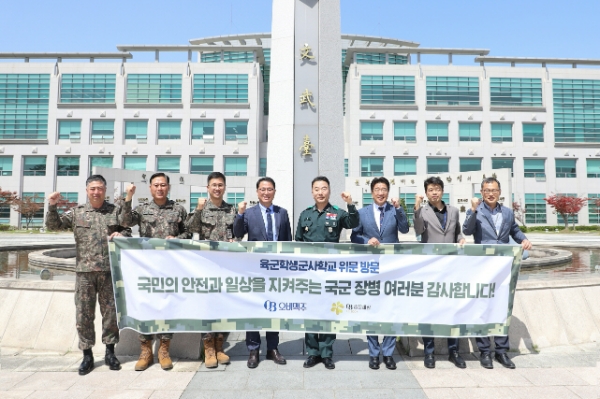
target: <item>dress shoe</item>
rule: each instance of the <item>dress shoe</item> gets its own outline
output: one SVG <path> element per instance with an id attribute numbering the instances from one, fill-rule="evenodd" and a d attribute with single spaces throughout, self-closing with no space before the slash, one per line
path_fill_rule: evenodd
<path id="1" fill-rule="evenodd" d="M 285 365 L 286 364 L 286 360 L 282 354 L 277 350 L 279 349 L 274 349 L 272 350 L 267 350 L 266 359 L 268 360 L 272 360 L 277 364 L 281 365 Z"/>
<path id="2" fill-rule="evenodd" d="M 511 360 L 506 353 L 496 353 L 495 356 L 496 361 L 497 361 L 505 367 L 511 369 L 515 369 L 515 365 Z"/>
<path id="3" fill-rule="evenodd" d="M 314 356 L 310 355 L 304 363 L 303 366 L 305 368 L 310 368 L 321 362 L 322 360 L 320 356 Z"/>
<path id="4" fill-rule="evenodd" d="M 335 369 L 335 365 L 332 359 L 333 358 L 327 357 L 326 358 L 322 358 L 322 362 L 324 363 L 325 368 L 330 369 L 330 370 Z"/>
<path id="5" fill-rule="evenodd" d="M 466 368 L 466 364 L 464 360 L 456 350 L 449 352 L 449 356 L 448 360 L 453 363 L 456 367 L 463 369 Z"/>
<path id="6" fill-rule="evenodd" d="M 433 354 L 427 354 L 429 355 L 425 355 L 424 362 L 424 366 L 427 368 L 431 368 L 429 369 L 435 368 L 435 358 Z"/>
<path id="7" fill-rule="evenodd" d="M 396 367 L 396 363 L 394 360 L 392 356 L 383 356 L 383 361 L 386 366 L 387 369 L 394 370 L 398 367 Z"/>
<path id="8" fill-rule="evenodd" d="M 493 364 L 491 356 L 489 352 L 485 352 L 487 353 L 481 353 L 480 356 L 480 362 L 481 366 L 487 369 L 493 369 Z"/>
<path id="9" fill-rule="evenodd" d="M 117 358 L 114 353 L 114 344 L 108 344 L 110 345 L 106 345 L 105 360 L 105 364 L 108 365 L 110 370 L 120 370 L 121 366 L 120 362 Z"/>
<path id="10" fill-rule="evenodd" d="M 249 357 L 247 363 L 247 367 L 252 369 L 257 367 L 259 362 L 259 351 L 257 350 L 250 350 Z"/>
<path id="11" fill-rule="evenodd" d="M 376 370 L 379 369 L 379 364 L 380 364 L 378 356 L 374 357 L 375 356 L 371 356 L 369 360 L 369 368 Z"/>
<path id="12" fill-rule="evenodd" d="M 84 376 L 82 375 L 86 375 L 91 372 L 94 368 L 94 360 L 91 348 L 86 350 L 84 350 L 84 353 L 83 360 L 78 370 L 79 375 Z"/>

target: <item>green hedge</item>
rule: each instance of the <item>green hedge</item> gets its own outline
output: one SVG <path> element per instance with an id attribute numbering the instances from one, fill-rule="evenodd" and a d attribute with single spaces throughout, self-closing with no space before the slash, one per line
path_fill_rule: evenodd
<path id="1" fill-rule="evenodd" d="M 557 226 L 519 226 L 521 231 L 525 232 L 540 231 L 545 231 L 547 230 L 553 232 L 557 229 L 559 232 L 564 230 L 564 225 L 559 225 Z M 580 225 L 576 225 L 574 231 L 600 231 L 600 225 L 586 225 L 588 226 Z M 570 225 L 570 230 L 573 231 L 573 227 L 574 226 Z"/>
<path id="2" fill-rule="evenodd" d="M 4 224 L 0 224 L 0 231 L 7 231 L 11 230 L 11 226 L 9 225 Z"/>

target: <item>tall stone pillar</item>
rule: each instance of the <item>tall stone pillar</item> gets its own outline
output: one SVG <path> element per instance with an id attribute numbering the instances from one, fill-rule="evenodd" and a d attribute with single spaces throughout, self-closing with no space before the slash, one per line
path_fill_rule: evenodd
<path id="1" fill-rule="evenodd" d="M 302 210 L 314 203 L 311 193 L 311 182 L 314 177 L 325 174 L 331 182 L 332 203 L 342 204 L 340 195 L 344 188 L 344 154 L 341 55 L 340 0 L 273 0 L 272 28 L 269 133 L 267 173 L 277 181 L 276 203 L 288 208 L 295 225 Z"/>

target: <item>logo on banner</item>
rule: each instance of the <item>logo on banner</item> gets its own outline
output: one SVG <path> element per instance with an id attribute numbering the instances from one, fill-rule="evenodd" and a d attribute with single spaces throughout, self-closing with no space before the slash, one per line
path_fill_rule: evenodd
<path id="1" fill-rule="evenodd" d="M 278 310 L 283 311 L 291 311 L 296 310 L 303 311 L 307 310 L 306 303 L 288 302 L 281 302 L 279 303 L 268 300 L 264 302 L 264 308 L 270 312 L 274 312 Z"/>
<path id="2" fill-rule="evenodd" d="M 264 306 L 266 310 L 273 312 L 277 310 L 277 304 L 278 303 L 267 300 L 266 302 L 265 300 Z"/>
<path id="3" fill-rule="evenodd" d="M 345 307 L 350 313 L 357 313 L 365 311 L 367 312 L 371 310 L 371 305 L 361 304 L 346 304 Z"/>
<path id="4" fill-rule="evenodd" d="M 338 301 L 337 303 L 333 303 L 332 306 L 331 311 L 336 313 L 336 315 L 342 314 L 344 306 L 341 302 Z"/>

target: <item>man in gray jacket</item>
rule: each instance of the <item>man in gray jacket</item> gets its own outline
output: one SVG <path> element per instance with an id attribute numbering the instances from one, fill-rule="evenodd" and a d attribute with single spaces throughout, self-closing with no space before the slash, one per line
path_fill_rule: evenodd
<path id="1" fill-rule="evenodd" d="M 429 203 L 421 207 L 424 195 L 416 195 L 416 199 L 414 209 L 414 224 L 415 234 L 421 235 L 421 243 L 455 243 L 464 244 L 465 240 L 461 232 L 461 226 L 459 220 L 459 209 L 446 204 L 442 200 L 444 189 L 444 182 L 438 177 L 430 177 L 424 181 L 425 192 Z M 456 367 L 465 368 L 466 364 L 458 351 L 459 345 L 458 338 L 447 338 L 448 345 L 449 361 L 453 363 Z M 425 368 L 435 368 L 434 345 L 434 337 L 423 337 L 424 349 L 425 356 L 424 361 Z"/>
<path id="2" fill-rule="evenodd" d="M 482 202 L 477 198 L 471 199 L 471 208 L 467 211 L 465 220 L 463 224 L 463 234 L 468 235 L 473 235 L 475 244 L 509 244 L 510 236 L 516 242 L 521 244 L 524 250 L 530 250 L 532 245 L 516 224 L 513 210 L 498 203 L 501 194 L 500 183 L 496 178 L 490 177 L 482 180 L 481 187 Z M 516 367 L 506 353 L 509 348 L 509 335 L 494 337 L 495 347 L 495 359 L 505 367 L 513 369 Z M 486 337 L 477 337 L 476 341 L 480 354 L 480 362 L 483 367 L 489 369 L 494 368 L 490 352 L 490 339 Z"/>

